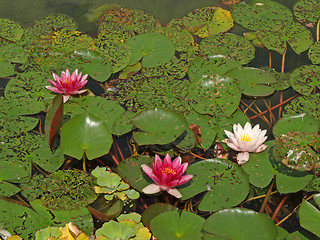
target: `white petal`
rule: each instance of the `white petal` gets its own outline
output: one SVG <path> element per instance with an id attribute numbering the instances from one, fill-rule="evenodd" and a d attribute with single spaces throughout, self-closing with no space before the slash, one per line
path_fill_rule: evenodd
<path id="1" fill-rule="evenodd" d="M 172 195 L 177 198 L 181 198 L 183 196 L 181 194 L 177 189 L 173 188 L 172 189 L 168 189 L 167 192 L 171 195 Z"/>
<path id="2" fill-rule="evenodd" d="M 247 152 L 242 152 L 238 153 L 237 157 L 237 161 L 239 165 L 241 165 L 245 163 L 249 160 L 249 153 Z"/>
<path id="3" fill-rule="evenodd" d="M 161 187 L 159 185 L 152 183 L 154 184 L 151 184 L 142 189 L 142 192 L 148 194 L 152 194 L 157 193 L 161 191 Z"/>
<path id="4" fill-rule="evenodd" d="M 225 142 L 228 146 L 229 147 L 234 150 L 237 151 L 241 151 L 239 147 L 233 143 L 229 141 Z"/>
<path id="5" fill-rule="evenodd" d="M 259 145 L 259 149 L 258 147 L 255 152 L 258 153 L 264 151 L 268 146 L 264 144 L 263 143 L 260 147 Z"/>
<path id="6" fill-rule="evenodd" d="M 248 122 L 247 122 L 244 127 L 244 131 L 247 132 L 251 132 L 252 128 L 251 124 Z"/>

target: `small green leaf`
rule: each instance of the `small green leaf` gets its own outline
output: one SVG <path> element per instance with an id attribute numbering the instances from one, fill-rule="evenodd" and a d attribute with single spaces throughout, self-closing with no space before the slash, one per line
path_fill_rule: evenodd
<path id="1" fill-rule="evenodd" d="M 111 220 L 110 222 L 104 223 L 102 227 L 97 230 L 95 234 L 97 237 L 102 236 L 104 236 L 111 240 L 116 240 L 120 239 L 123 240 L 127 240 L 132 237 L 133 237 L 137 234 L 138 230 L 137 224 L 133 221 L 129 221 L 125 220 L 118 222 Z"/>
<path id="2" fill-rule="evenodd" d="M 319 237 L 320 237 L 320 231 L 319 227 L 320 223 L 320 212 L 318 209 L 308 202 L 304 200 L 303 201 L 298 211 L 299 216 L 299 220 L 302 227 L 313 233 Z"/>

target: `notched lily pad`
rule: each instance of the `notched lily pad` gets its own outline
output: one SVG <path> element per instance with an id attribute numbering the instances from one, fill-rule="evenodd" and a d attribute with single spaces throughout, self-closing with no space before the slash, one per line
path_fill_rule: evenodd
<path id="1" fill-rule="evenodd" d="M 165 36 L 161 34 L 155 33 L 146 33 L 144 34 L 138 35 L 131 38 L 126 41 L 126 44 L 130 46 L 133 50 L 133 55 L 131 60 L 130 65 L 132 65 L 136 63 L 142 59 L 142 67 L 155 67 L 166 63 L 171 60 L 174 55 L 175 51 L 174 45 L 171 40 L 170 40 Z"/>
<path id="2" fill-rule="evenodd" d="M 197 9 L 182 18 L 182 22 L 185 28 L 193 34 L 203 38 L 207 37 L 211 35 L 226 32 L 233 27 L 233 19 L 230 12 L 226 10 L 219 7 L 204 7 L 206 8 Z"/>

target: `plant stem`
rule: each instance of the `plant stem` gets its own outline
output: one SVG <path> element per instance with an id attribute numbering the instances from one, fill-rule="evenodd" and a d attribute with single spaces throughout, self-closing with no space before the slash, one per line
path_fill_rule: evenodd
<path id="1" fill-rule="evenodd" d="M 290 195 L 288 195 L 284 197 L 279 204 L 274 212 L 272 216 L 272 220 L 276 220 L 275 219 L 277 215 L 284 203 L 287 199 L 289 196 Z"/>
<path id="2" fill-rule="evenodd" d="M 320 21 L 320 17 L 317 24 L 316 37 L 317 43 L 319 40 L 319 35 Z"/>
<path id="3" fill-rule="evenodd" d="M 273 179 L 270 187 L 266 195 L 261 207 L 259 211 L 259 213 L 263 213 L 266 205 L 268 201 L 268 199 L 271 193 L 274 183 L 274 179 Z"/>
<path id="4" fill-rule="evenodd" d="M 86 164 L 85 160 L 86 158 L 84 153 L 83 155 L 83 159 L 82 157 L 83 163 L 83 171 L 86 172 L 87 172 L 86 169 Z"/>

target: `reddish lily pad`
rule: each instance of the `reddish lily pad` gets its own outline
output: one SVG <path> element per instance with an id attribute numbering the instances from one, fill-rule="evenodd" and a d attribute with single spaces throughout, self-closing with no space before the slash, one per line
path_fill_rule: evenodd
<path id="1" fill-rule="evenodd" d="M 71 119 L 62 127 L 61 134 L 61 148 L 64 154 L 69 155 L 78 159 L 81 159 L 85 153 L 89 160 L 96 158 L 108 153 L 111 147 L 112 141 L 112 137 L 109 129 L 105 123 L 100 119 L 94 115 L 89 113 L 87 114 L 80 114 L 75 117 Z"/>

